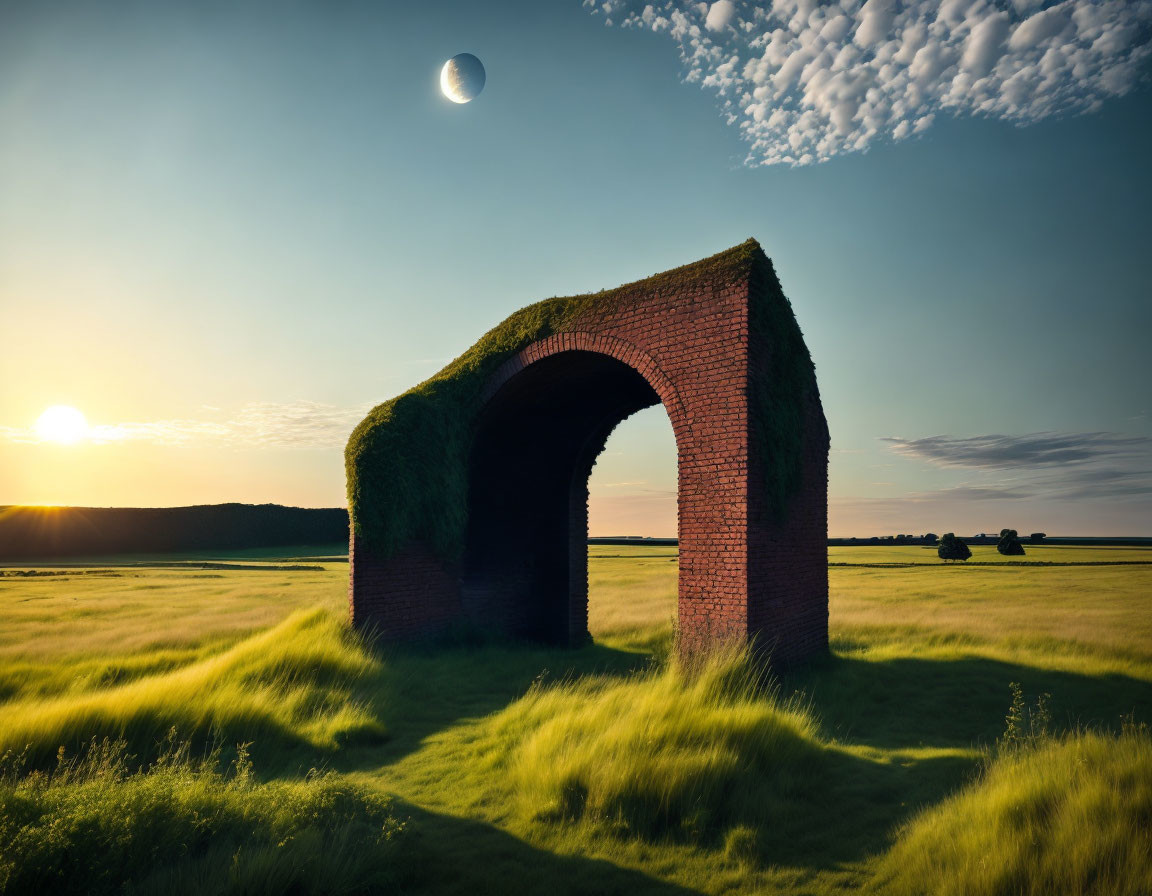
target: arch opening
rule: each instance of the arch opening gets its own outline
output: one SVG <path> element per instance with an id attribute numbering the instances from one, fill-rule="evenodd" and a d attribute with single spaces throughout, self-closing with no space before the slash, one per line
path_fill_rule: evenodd
<path id="1" fill-rule="evenodd" d="M 588 625 L 593 641 L 614 645 L 659 650 L 671 635 L 678 607 L 678 548 L 665 540 L 678 536 L 678 461 L 675 434 L 663 403 L 634 413 L 613 430 L 594 466 L 589 481 L 589 548 Z M 603 537 L 656 538 L 660 543 L 601 543 Z"/>
<path id="2" fill-rule="evenodd" d="M 469 466 L 469 518 L 461 576 L 461 604 L 466 616 L 482 626 L 496 624 L 504 633 L 549 643 L 577 646 L 588 641 L 588 477 L 613 428 L 636 411 L 662 403 L 659 394 L 637 370 L 611 356 L 591 351 L 562 351 L 532 363 L 506 381 L 486 404 L 478 419 Z"/>

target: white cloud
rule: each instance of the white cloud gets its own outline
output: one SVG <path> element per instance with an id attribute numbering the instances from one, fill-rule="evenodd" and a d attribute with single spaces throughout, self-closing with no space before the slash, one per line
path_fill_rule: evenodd
<path id="1" fill-rule="evenodd" d="M 981 78 L 989 74 L 1003 52 L 1003 44 L 1010 31 L 1009 17 L 1003 13 L 997 13 L 981 20 L 972 28 L 966 41 L 960 65 L 962 71 L 969 73 L 976 78 Z"/>
<path id="2" fill-rule="evenodd" d="M 705 28 L 711 31 L 721 31 L 728 26 L 735 14 L 735 4 L 730 0 L 716 0 L 708 9 L 705 19 Z"/>
<path id="3" fill-rule="evenodd" d="M 716 91 L 726 119 L 740 129 L 750 146 L 747 164 L 812 164 L 846 152 L 862 151 L 878 140 L 904 140 L 929 128 L 937 114 L 982 115 L 1025 125 L 1054 114 L 1094 111 L 1104 99 L 1130 91 L 1152 49 L 1152 0 L 1066 0 L 1053 4 L 1035 0 L 904 0 L 842 0 L 838 3 L 792 0 L 738 6 L 729 0 L 709 4 L 669 0 L 649 4 L 632 0 L 584 0 L 585 6 L 623 25 L 667 34 L 678 42 L 685 67 L 684 80 Z"/>
<path id="4" fill-rule="evenodd" d="M 895 17 L 892 0 L 867 0 L 861 8 L 858 17 L 858 24 L 854 37 L 854 42 L 863 47 L 873 47 L 879 44 L 888 37 Z"/>

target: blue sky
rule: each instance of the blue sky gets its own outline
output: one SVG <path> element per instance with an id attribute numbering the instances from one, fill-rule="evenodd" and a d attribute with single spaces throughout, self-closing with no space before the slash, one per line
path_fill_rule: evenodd
<path id="1" fill-rule="evenodd" d="M 1152 408 L 1148 343 L 1152 327 L 1152 92 L 1148 80 L 1149 3 L 841 4 L 848 26 L 814 4 L 712 4 L 595 4 L 567 3 L 434 4 L 298 3 L 6 3 L 0 18 L 0 503 L 158 505 L 235 500 L 327 505 L 343 503 L 342 442 L 363 410 L 428 376 L 513 310 L 536 299 L 609 287 L 702 257 L 754 235 L 773 259 L 813 354 L 832 435 L 830 528 L 834 535 L 1012 528 L 1083 534 L 1152 534 Z M 674 528 L 675 446 L 660 408 L 623 424 L 593 474 L 592 532 L 668 533 Z M 485 92 L 469 105 L 450 104 L 437 89 L 440 64 L 458 52 L 475 53 L 488 68 Z M 43 444 L 29 428 L 47 405 L 80 407 L 94 428 L 82 445 Z M 936 65 L 874 64 L 887 44 L 895 61 L 919 25 L 955 15 L 918 44 Z M 778 77 L 791 58 L 809 64 L 807 93 Z M 984 78 L 956 82 L 966 64 Z"/>

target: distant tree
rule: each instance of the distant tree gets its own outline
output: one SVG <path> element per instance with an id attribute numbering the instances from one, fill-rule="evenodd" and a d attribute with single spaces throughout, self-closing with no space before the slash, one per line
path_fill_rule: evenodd
<path id="1" fill-rule="evenodd" d="M 939 540 L 937 535 L 934 533 L 928 533 L 923 536 L 922 540 L 923 544 L 930 546 L 937 545 Z"/>
<path id="2" fill-rule="evenodd" d="M 1042 542 L 1046 537 L 1046 533 L 1037 532 L 1030 535 L 1030 543 L 1035 544 Z"/>
<path id="3" fill-rule="evenodd" d="M 939 540 L 938 555 L 944 561 L 965 561 L 971 557 L 971 552 L 966 543 L 956 537 L 954 533 L 947 533 Z"/>
<path id="4" fill-rule="evenodd" d="M 1021 556 L 1025 555 L 1025 551 L 1019 540 L 1017 531 L 1010 529 L 1001 529 L 1000 538 L 997 544 L 997 549 L 1000 554 L 1007 556 Z"/>

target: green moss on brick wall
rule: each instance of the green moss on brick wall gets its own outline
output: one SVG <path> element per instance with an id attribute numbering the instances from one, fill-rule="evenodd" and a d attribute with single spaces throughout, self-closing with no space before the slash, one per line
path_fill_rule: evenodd
<path id="1" fill-rule="evenodd" d="M 546 300 L 516 312 L 438 374 L 397 397 L 374 408 L 352 433 L 345 453 L 349 506 L 353 529 L 373 552 L 385 558 L 410 539 L 425 540 L 443 557 L 454 561 L 461 553 L 467 519 L 467 469 L 473 429 L 485 384 L 502 363 L 535 341 L 568 329 L 600 296 L 579 296 Z"/>
<path id="2" fill-rule="evenodd" d="M 752 340 L 759 350 L 749 383 L 751 432 L 755 463 L 759 466 L 759 485 L 766 490 L 765 500 L 756 504 L 766 512 L 768 518 L 760 522 L 776 523 L 782 520 L 792 498 L 800 488 L 806 445 L 826 443 L 827 435 L 821 414 L 811 410 L 818 397 L 815 369 L 790 303 L 783 293 L 771 261 L 760 252 L 751 273 L 750 326 Z M 806 427 L 819 426 L 819 432 L 809 432 Z"/>
<path id="3" fill-rule="evenodd" d="M 464 354 L 424 383 L 373 409 L 353 433 L 345 450 L 349 505 L 354 533 L 376 554 L 386 558 L 411 539 L 425 541 L 444 559 L 454 561 L 461 556 L 467 523 L 468 463 L 474 428 L 485 386 L 500 365 L 534 342 L 559 333 L 596 328 L 596 321 L 634 298 L 689 289 L 706 282 L 720 286 L 751 275 L 765 264 L 772 283 L 776 283 L 771 267 L 756 241 L 751 240 L 714 256 L 613 290 L 580 296 L 548 299 L 520 310 L 493 329 Z M 765 429 L 758 437 L 765 439 L 775 468 L 766 478 L 775 500 L 783 502 L 795 485 L 799 465 L 796 416 L 802 407 L 785 397 L 794 385 L 812 381 L 811 363 L 786 299 L 762 303 L 757 325 L 774 335 L 783 332 L 788 348 L 773 361 L 769 377 L 782 377 L 777 387 L 756 392 L 764 412 L 780 416 L 780 422 Z"/>

